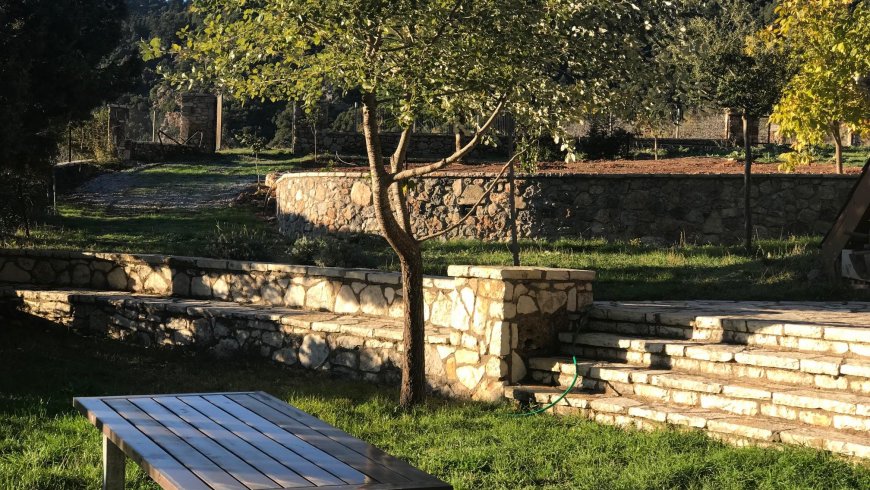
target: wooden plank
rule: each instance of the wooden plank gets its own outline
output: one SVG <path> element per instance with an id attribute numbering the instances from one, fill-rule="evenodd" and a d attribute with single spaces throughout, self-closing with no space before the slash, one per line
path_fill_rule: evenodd
<path id="1" fill-rule="evenodd" d="M 247 409 L 231 399 L 223 395 L 215 396 L 208 395 L 203 398 L 235 417 L 243 421 L 256 430 L 278 443 L 286 447 L 307 460 L 340 479 L 343 483 L 360 484 L 367 482 L 366 475 L 358 471 L 331 455 L 306 442 L 296 435 L 285 430 L 266 419 Z"/>
<path id="2" fill-rule="evenodd" d="M 836 265 L 840 259 L 841 252 L 846 246 L 851 238 L 848 233 L 855 232 L 870 208 L 870 159 L 864 166 L 861 174 L 846 200 L 834 223 L 824 238 L 821 247 L 821 252 L 825 273 L 834 278 L 840 278 L 841 271 L 836 270 Z"/>
<path id="3" fill-rule="evenodd" d="M 259 393 L 257 392 L 225 392 L 193 393 L 187 392 L 189 393 L 171 393 L 151 394 L 129 395 L 106 396 L 94 397 L 82 397 L 77 399 L 81 400 L 96 399 L 102 400 L 104 402 L 117 399 L 124 400 L 132 400 L 136 398 L 174 397 L 187 396 L 212 395 L 231 395 L 247 393 Z"/>
<path id="4" fill-rule="evenodd" d="M 209 437 L 190 425 L 158 403 L 153 398 L 132 398 L 130 401 L 153 419 L 194 448 L 199 452 L 242 483 L 248 488 L 254 490 L 263 490 L 275 487 L 277 483 L 225 448 Z"/>
<path id="5" fill-rule="evenodd" d="M 349 485 L 322 487 L 325 490 L 452 490 L 452 486 L 442 482 L 437 483 L 429 482 L 407 482 L 405 483 L 375 483 L 359 485 Z"/>
<path id="6" fill-rule="evenodd" d="M 180 397 L 179 399 L 234 434 L 277 460 L 312 483 L 313 486 L 343 485 L 345 482 L 258 431 L 242 421 L 230 416 L 225 412 L 198 395 L 189 397 Z"/>
<path id="7" fill-rule="evenodd" d="M 121 449 L 106 436 L 103 434 L 103 473 L 102 490 L 123 490 L 125 485 L 125 469 L 126 457 Z"/>
<path id="8" fill-rule="evenodd" d="M 75 398 L 73 404 L 81 413 L 130 458 L 134 461 L 161 487 L 168 490 L 210 490 L 210 487 L 188 469 L 123 418 L 103 401 L 97 398 Z"/>
<path id="9" fill-rule="evenodd" d="M 141 410 L 128 400 L 117 399 L 106 402 L 115 411 L 165 450 L 171 455 L 215 490 L 236 490 L 245 488 L 245 486 L 189 444 L 171 432 Z"/>
<path id="10" fill-rule="evenodd" d="M 295 435 L 310 444 L 333 456 L 349 466 L 370 477 L 374 482 L 393 483 L 411 480 L 401 474 L 339 443 L 320 432 L 313 429 L 301 422 L 277 410 L 257 399 L 247 395 L 231 395 L 230 398 L 264 418 Z"/>
<path id="11" fill-rule="evenodd" d="M 332 439 L 378 463 L 391 469 L 414 481 L 423 481 L 428 479 L 440 481 L 431 475 L 397 458 L 390 455 L 376 447 L 350 435 L 297 408 L 281 401 L 264 392 L 257 392 L 250 395 L 270 406 L 302 422 Z"/>
<path id="12" fill-rule="evenodd" d="M 283 487 L 310 487 L 312 484 L 276 460 L 247 442 L 176 397 L 168 397 L 160 396 L 156 401 L 205 434 L 218 442 L 223 446 L 243 459 Z"/>

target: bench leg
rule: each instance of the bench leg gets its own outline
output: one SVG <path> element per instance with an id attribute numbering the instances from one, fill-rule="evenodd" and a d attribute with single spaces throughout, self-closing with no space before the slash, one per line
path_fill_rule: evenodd
<path id="1" fill-rule="evenodd" d="M 125 485 L 125 468 L 126 456 L 117 446 L 104 435 L 103 440 L 103 490 L 123 490 Z"/>

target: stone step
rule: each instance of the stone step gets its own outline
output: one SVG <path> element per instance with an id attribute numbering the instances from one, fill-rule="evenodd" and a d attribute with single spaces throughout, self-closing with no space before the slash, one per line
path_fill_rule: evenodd
<path id="1" fill-rule="evenodd" d="M 570 358 L 532 358 L 529 363 L 532 379 L 541 383 L 567 388 L 573 379 L 575 372 L 579 373 L 577 386 L 587 391 L 616 394 L 626 394 L 660 403 L 684 405 L 708 409 L 716 409 L 738 415 L 751 416 L 759 415 L 802 422 L 809 425 L 870 433 L 870 397 L 833 391 L 772 383 L 768 381 L 689 374 L 668 370 L 647 369 L 631 365 L 596 361 L 578 360 L 577 369 Z"/>
<path id="2" fill-rule="evenodd" d="M 784 348 L 809 352 L 858 355 L 870 358 L 870 303 L 780 303 L 758 302 L 695 301 L 691 302 L 656 302 L 642 303 L 620 302 L 597 302 L 591 311 L 587 330 L 592 331 L 649 337 L 720 342 L 736 344 Z"/>
<path id="3" fill-rule="evenodd" d="M 602 423 L 649 430 L 668 426 L 705 431 L 710 436 L 732 444 L 765 446 L 785 444 L 814 448 L 854 458 L 870 459 L 870 437 L 838 430 L 815 427 L 798 422 L 788 421 L 761 416 L 739 416 L 719 410 L 669 405 L 647 401 L 633 396 L 617 396 L 576 391 L 569 394 L 550 411 L 563 415 L 577 415 Z M 524 406 L 542 406 L 556 399 L 561 393 L 561 389 L 542 386 L 513 386 L 506 391 L 506 398 L 517 402 Z"/>
<path id="4" fill-rule="evenodd" d="M 700 341 L 662 339 L 595 332 L 586 332 L 578 334 L 560 333 L 561 353 L 591 359 L 617 361 L 640 366 L 736 378 L 765 379 L 771 382 L 865 394 L 870 394 L 870 359 L 851 355 L 830 355 L 797 351 Z"/>
<path id="5" fill-rule="evenodd" d="M 48 289 L 30 286 L 0 286 L 0 317 L 5 321 L 18 321 L 28 324 L 37 318 L 75 329 L 147 346 L 155 345 L 197 350 L 220 358 L 238 355 L 260 356 L 285 365 L 321 370 L 329 369 L 352 378 L 391 383 L 398 380 L 404 347 L 402 321 L 395 319 L 219 301 L 178 298 L 124 292 L 71 289 Z M 465 365 L 474 363 L 472 367 L 482 374 L 485 368 L 476 366 L 490 359 L 478 350 L 470 351 L 450 329 L 427 326 L 426 336 L 427 378 L 437 387 L 456 384 L 441 364 L 454 361 L 457 373 L 462 373 Z"/>

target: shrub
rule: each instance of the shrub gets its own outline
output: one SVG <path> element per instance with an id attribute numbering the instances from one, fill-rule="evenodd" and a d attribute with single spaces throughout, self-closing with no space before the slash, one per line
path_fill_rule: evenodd
<path id="1" fill-rule="evenodd" d="M 209 237 L 205 247 L 207 255 L 211 257 L 234 260 L 269 260 L 272 256 L 272 252 L 277 245 L 277 240 L 265 231 L 260 231 L 249 228 L 245 225 L 224 224 L 218 223 L 215 229 Z"/>
<path id="2" fill-rule="evenodd" d="M 630 156 L 633 137 L 631 133 L 621 128 L 616 128 L 610 133 L 601 125 L 593 123 L 590 127 L 587 136 L 580 141 L 578 149 L 584 153 L 591 159 L 605 159 L 624 158 Z"/>
<path id="3" fill-rule="evenodd" d="M 344 243 L 336 239 L 321 237 L 312 238 L 312 237 L 303 236 L 295 241 L 290 249 L 289 253 L 294 263 L 306 265 L 315 265 L 321 267 L 342 267 L 346 265 L 346 256 L 347 248 Z"/>
<path id="4" fill-rule="evenodd" d="M 813 160 L 813 155 L 807 151 L 792 151 L 794 152 L 783 153 L 778 157 L 781 162 L 778 166 L 778 170 L 785 173 L 790 173 L 795 171 L 798 166 L 802 166 L 809 165 Z"/>
<path id="5" fill-rule="evenodd" d="M 0 207 L 0 237 L 11 234 L 22 227 L 27 235 L 35 218 L 43 214 L 49 204 L 46 191 L 49 185 L 49 177 L 41 174 L 28 171 L 23 171 L 16 173 L 4 171 L 0 171 L 0 202 L 4 203 Z"/>

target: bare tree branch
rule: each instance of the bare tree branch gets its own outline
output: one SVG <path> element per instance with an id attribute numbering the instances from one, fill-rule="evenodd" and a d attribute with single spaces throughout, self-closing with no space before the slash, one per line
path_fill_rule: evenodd
<path id="1" fill-rule="evenodd" d="M 442 236 L 457 228 L 470 218 L 475 211 L 481 204 L 491 193 L 501 178 L 522 152 L 516 154 L 504 165 L 499 173 L 478 200 L 471 208 L 466 215 L 462 217 L 459 221 L 455 223 L 443 230 L 417 239 L 418 242 L 421 242 Z M 515 198 L 511 195 L 511 199 Z"/>
<path id="2" fill-rule="evenodd" d="M 484 124 L 477 129 L 474 135 L 468 143 L 459 150 L 448 157 L 437 162 L 419 167 L 404 170 L 396 173 L 392 176 L 392 180 L 396 182 L 423 175 L 436 171 L 460 160 L 472 151 L 480 141 L 482 137 L 495 121 L 505 104 L 506 94 L 500 100 L 490 116 Z"/>
<path id="3" fill-rule="evenodd" d="M 397 220 L 400 224 L 406 233 L 411 233 L 410 215 L 407 204 L 407 197 L 400 182 L 393 182 L 390 187 L 389 190 Z M 407 152 L 413 127 L 409 126 L 402 131 L 397 147 L 390 160 L 391 172 L 394 174 L 403 170 L 405 166 Z"/>

